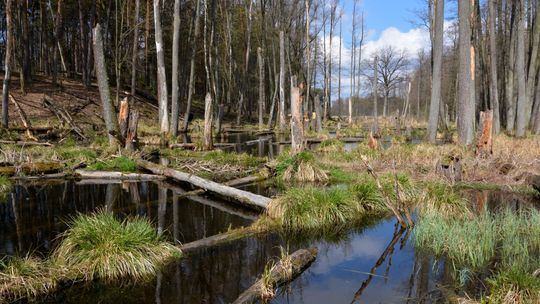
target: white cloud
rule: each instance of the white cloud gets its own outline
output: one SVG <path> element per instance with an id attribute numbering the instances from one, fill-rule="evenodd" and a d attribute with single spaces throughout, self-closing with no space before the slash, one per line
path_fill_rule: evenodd
<path id="1" fill-rule="evenodd" d="M 424 28 L 416 28 L 406 32 L 402 32 L 393 26 L 383 31 L 378 39 L 369 41 L 365 44 L 364 53 L 366 56 L 370 56 L 380 48 L 390 46 L 400 50 L 405 50 L 410 57 L 414 58 L 420 50 L 428 47 L 430 43 L 429 38 L 429 34 Z"/>

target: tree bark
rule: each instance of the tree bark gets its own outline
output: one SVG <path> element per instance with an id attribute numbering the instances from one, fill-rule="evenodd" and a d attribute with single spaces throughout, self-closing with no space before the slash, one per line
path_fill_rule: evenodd
<path id="1" fill-rule="evenodd" d="M 166 136 L 169 131 L 168 97 L 166 75 L 164 57 L 164 52 L 162 35 L 160 5 L 160 0 L 154 0 L 153 4 L 154 14 L 154 22 L 155 38 L 157 61 L 157 72 L 158 94 L 159 116 L 160 131 L 162 136 Z"/>
<path id="2" fill-rule="evenodd" d="M 280 51 L 279 49 L 280 57 L 279 55 L 280 60 L 279 81 L 279 128 L 283 131 L 286 127 L 286 114 L 285 103 L 286 105 L 285 98 L 285 45 L 284 32 L 280 30 L 279 37 L 279 45 Z"/>
<path id="3" fill-rule="evenodd" d="M 373 97 L 373 113 L 374 123 L 372 132 L 377 134 L 378 130 L 378 104 L 377 100 L 378 94 L 378 64 L 378 58 L 379 57 L 375 56 L 374 61 L 374 66 L 373 87 L 373 93 L 372 91 Z"/>
<path id="4" fill-rule="evenodd" d="M 518 85 L 518 96 L 516 118 L 516 129 L 515 135 L 518 137 L 524 137 L 527 128 L 528 122 L 527 118 L 530 113 L 530 107 L 527 98 L 525 59 L 525 0 L 519 0 L 518 17 L 517 39 L 516 60 L 517 79 Z"/>
<path id="5" fill-rule="evenodd" d="M 263 118 L 264 110 L 264 105 L 266 101 L 265 90 L 265 80 L 264 65 L 263 50 L 260 48 L 258 48 L 257 51 L 259 67 L 259 96 L 258 109 L 259 127 L 261 130 L 264 126 L 264 116 Z"/>
<path id="6" fill-rule="evenodd" d="M 442 65 L 443 45 L 444 21 L 444 0 L 435 0 L 435 13 L 434 36 L 432 50 L 433 48 L 433 61 L 431 98 L 428 127 L 428 139 L 431 143 L 435 143 L 436 139 L 439 113 L 441 98 Z"/>
<path id="7" fill-rule="evenodd" d="M 138 143 L 137 132 L 139 116 L 139 112 L 136 110 L 131 110 L 129 113 L 129 120 L 126 137 L 125 140 L 125 146 L 126 150 L 131 151 L 135 151 L 133 150 L 137 149 Z"/>
<path id="8" fill-rule="evenodd" d="M 172 86 L 171 115 L 171 123 L 170 127 L 172 136 L 178 136 L 179 105 L 179 88 L 178 77 L 179 73 L 178 69 L 179 65 L 179 55 L 180 33 L 180 0 L 175 0 L 174 5 L 173 45 L 172 54 Z"/>
<path id="9" fill-rule="evenodd" d="M 472 60 L 474 55 L 471 43 L 471 25 L 470 21 L 471 15 L 471 0 L 459 0 L 458 4 L 459 12 L 459 76 L 458 93 L 459 97 L 458 139 L 461 144 L 468 145 L 472 143 L 474 135 L 474 124 L 475 102 L 472 98 L 472 92 L 474 89 L 473 75 Z"/>
<path id="10" fill-rule="evenodd" d="M 93 44 L 95 68 L 101 100 L 103 108 L 103 115 L 109 139 L 109 143 L 112 147 L 115 143 L 115 135 L 119 135 L 119 128 L 116 118 L 115 111 L 110 98 L 110 92 L 108 79 L 103 48 L 103 43 L 101 31 L 101 27 L 98 23 L 93 30 Z"/>
<path id="11" fill-rule="evenodd" d="M 491 107 L 493 111 L 493 128 L 494 134 L 498 134 L 500 131 L 500 113 L 498 85 L 498 68 L 497 64 L 498 60 L 497 41 L 497 33 L 495 32 L 496 14 L 495 9 L 496 11 L 497 0 L 489 0 L 488 9 L 489 10 L 488 15 L 489 44 L 490 54 L 490 91 Z"/>
<path id="12" fill-rule="evenodd" d="M 492 147 L 493 120 L 493 110 L 490 110 L 486 112 L 480 112 L 480 116 L 479 133 L 478 140 L 476 148 L 476 157 L 487 158 L 493 154 Z"/>
<path id="13" fill-rule="evenodd" d="M 302 101 L 300 95 L 300 89 L 295 85 L 291 85 L 291 115 L 292 113 L 291 122 L 291 153 L 296 154 L 302 152 L 304 149 L 304 139 L 303 128 Z"/>
<path id="14" fill-rule="evenodd" d="M 7 128 L 9 123 L 8 114 L 8 105 L 9 86 L 11 78 L 11 62 L 13 39 L 13 32 L 12 27 L 13 23 L 12 16 L 12 0 L 6 0 L 5 6 L 6 14 L 6 29 L 5 52 L 5 59 L 4 63 L 5 67 L 5 73 L 3 82 L 2 101 L 2 127 Z"/>
<path id="15" fill-rule="evenodd" d="M 132 48 L 131 75 L 131 95 L 134 96 L 136 91 L 136 67 L 138 54 L 139 36 L 139 16 L 140 0 L 135 0 L 135 7 L 134 24 L 133 43 Z"/>
<path id="16" fill-rule="evenodd" d="M 208 151 L 213 149 L 212 132 L 213 122 L 212 124 L 213 118 L 213 106 L 212 95 L 209 93 L 207 93 L 205 99 L 205 113 L 204 118 L 205 116 L 204 125 L 204 150 Z"/>
<path id="17" fill-rule="evenodd" d="M 191 105 L 195 87 L 194 88 L 195 67 L 196 47 L 197 43 L 197 39 L 199 34 L 200 28 L 199 22 L 200 14 L 199 12 L 200 8 L 200 1 L 202 0 L 197 0 L 196 5 L 194 21 L 194 31 L 193 40 L 191 43 L 191 48 L 190 71 L 188 89 L 188 96 L 186 106 L 186 111 L 184 114 L 183 128 L 183 132 L 187 132 L 189 124 L 190 119 L 189 118 L 191 109 Z"/>
<path id="18" fill-rule="evenodd" d="M 128 99 L 127 97 L 122 100 L 121 100 L 119 109 L 118 118 L 119 127 L 120 131 L 120 135 L 122 139 L 125 139 L 127 135 L 128 126 L 129 122 L 129 110 L 130 112 L 129 106 Z"/>

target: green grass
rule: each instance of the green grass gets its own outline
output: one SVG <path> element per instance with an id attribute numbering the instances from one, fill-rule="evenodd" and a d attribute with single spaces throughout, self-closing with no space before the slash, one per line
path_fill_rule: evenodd
<path id="1" fill-rule="evenodd" d="M 278 163 L 276 166 L 276 175 L 279 183 L 294 182 L 302 183 L 309 182 L 327 182 L 329 178 L 326 172 L 317 162 L 313 153 L 306 151 L 292 155 L 288 153 L 281 153 L 278 158 Z"/>
<path id="2" fill-rule="evenodd" d="M 0 202 L 4 201 L 7 195 L 11 190 L 12 189 L 12 185 L 11 181 L 7 176 L 1 175 L 0 176 Z"/>
<path id="3" fill-rule="evenodd" d="M 540 299 L 540 283 L 537 278 L 532 278 L 532 273 L 540 268 L 540 237 L 540 211 L 533 209 L 525 211 L 503 210 L 495 214 L 487 212 L 477 216 L 470 215 L 450 218 L 433 211 L 426 214 L 422 214 L 415 228 L 415 243 L 418 248 L 427 250 L 439 257 L 445 257 L 452 266 L 455 278 L 459 278 L 459 283 L 464 284 L 468 279 L 473 278 L 487 277 L 491 292 L 487 299 L 489 303 L 508 303 L 506 296 L 513 298 L 518 297 L 523 299 L 532 298 L 536 300 Z M 515 303 L 538 303 L 523 300 Z"/>
<path id="4" fill-rule="evenodd" d="M 133 172 L 137 171 L 137 165 L 135 161 L 125 156 L 116 157 L 108 160 L 103 161 L 99 161 L 90 165 L 86 168 L 87 170 L 104 171 L 114 171 L 129 172 Z"/>
<path id="5" fill-rule="evenodd" d="M 212 151 L 208 152 L 203 155 L 203 160 L 216 162 L 216 163 L 224 165 L 228 164 L 229 165 L 235 165 L 245 167 L 256 167 L 260 165 L 265 162 L 266 162 L 266 158 L 263 158 L 250 155 L 246 153 L 229 153 L 219 150 L 215 150 L 217 151 Z"/>
<path id="6" fill-rule="evenodd" d="M 177 248 L 166 242 L 160 237 L 147 219 L 137 217 L 122 221 L 117 220 L 110 212 L 101 211 L 93 215 L 81 215 L 74 219 L 68 230 L 64 233 L 62 242 L 52 255 L 55 263 L 64 267 L 78 270 L 85 279 L 90 280 L 97 278 L 107 281 L 114 281 L 124 278 L 135 280 L 145 279 L 154 275 L 159 268 L 166 260 L 178 256 L 180 252 Z"/>

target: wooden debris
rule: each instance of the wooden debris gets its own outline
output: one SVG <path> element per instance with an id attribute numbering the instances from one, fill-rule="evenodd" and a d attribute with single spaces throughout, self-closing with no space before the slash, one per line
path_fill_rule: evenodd
<path id="1" fill-rule="evenodd" d="M 436 173 L 443 175 L 450 183 L 454 184 L 454 183 L 462 181 L 462 166 L 460 157 L 456 155 L 451 155 L 445 158 L 447 159 L 437 161 L 436 167 L 435 169 Z"/>
<path id="2" fill-rule="evenodd" d="M 32 140 L 37 141 L 37 138 L 33 136 L 31 129 L 32 128 L 30 123 L 27 118 L 26 114 L 22 109 L 19 104 L 16 100 L 12 95 L 13 94 L 9 94 L 9 98 L 10 100 L 14 105 L 21 119 L 23 125 L 25 129 L 27 137 Z"/>
<path id="3" fill-rule="evenodd" d="M 482 158 L 489 158 L 493 154 L 492 145 L 492 135 L 493 115 L 493 111 L 489 110 L 484 112 L 485 111 L 480 112 L 480 125 L 477 145 L 476 146 L 476 156 Z"/>
<path id="4" fill-rule="evenodd" d="M 169 168 L 143 160 L 137 160 L 137 165 L 142 168 L 158 175 L 162 175 L 176 180 L 182 182 L 186 182 L 192 184 L 197 187 L 202 188 L 238 202 L 246 206 L 258 209 L 266 209 L 271 200 L 270 198 L 255 194 L 211 181 L 197 176 Z"/>
<path id="5" fill-rule="evenodd" d="M 378 143 L 376 139 L 375 137 L 374 139 L 373 132 L 371 131 L 369 132 L 368 143 L 368 147 L 372 149 L 373 150 L 377 150 L 378 148 Z"/>
<path id="6" fill-rule="evenodd" d="M 248 227 L 246 227 L 235 229 L 209 237 L 201 239 L 188 243 L 183 244 L 179 246 L 179 247 L 184 254 L 198 250 L 215 246 L 221 245 L 232 241 L 251 236 L 264 232 L 264 231 L 251 226 Z"/>
<path id="7" fill-rule="evenodd" d="M 70 129 L 83 139 L 85 140 L 87 139 L 80 128 L 75 124 L 70 114 L 64 109 L 57 107 L 51 97 L 44 95 L 43 102 L 44 106 L 48 108 L 53 114 L 55 114 L 60 121 L 65 123 Z"/>
<path id="8" fill-rule="evenodd" d="M 148 174 L 134 173 L 129 173 L 110 171 L 99 171 L 79 170 L 75 170 L 75 173 L 78 177 L 86 179 L 93 179 L 116 180 L 131 180 L 144 181 L 165 180 L 165 176 Z"/>
<path id="9" fill-rule="evenodd" d="M 8 165 L 0 166 L 0 175 L 12 176 L 20 174 L 29 175 L 45 174 L 54 173 L 60 172 L 64 167 L 63 165 L 57 162 L 35 162 L 33 163 L 26 163 L 18 166 Z"/>
<path id="10" fill-rule="evenodd" d="M 268 301 L 273 297 L 275 288 L 291 281 L 299 275 L 316 259 L 318 248 L 310 248 L 308 249 L 301 249 L 285 257 L 270 269 L 269 273 L 263 275 L 267 276 L 260 279 L 248 289 L 241 294 L 233 303 L 238 304 L 256 303 L 259 300 Z"/>

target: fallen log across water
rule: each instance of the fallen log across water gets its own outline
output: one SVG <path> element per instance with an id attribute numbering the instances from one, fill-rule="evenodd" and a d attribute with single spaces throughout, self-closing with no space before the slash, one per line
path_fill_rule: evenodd
<path id="1" fill-rule="evenodd" d="M 253 236 L 265 232 L 264 230 L 250 226 L 232 230 L 188 243 L 183 244 L 179 246 L 179 247 L 183 254 L 186 254 L 193 251 L 211 247 L 220 245 L 237 240 L 243 238 Z"/>
<path id="2" fill-rule="evenodd" d="M 155 174 L 160 175 L 182 182 L 187 182 L 197 187 L 202 188 L 238 202 L 246 206 L 258 209 L 266 209 L 272 199 L 249 192 L 241 190 L 228 186 L 204 179 L 200 177 L 163 166 L 143 160 L 137 160 L 137 164 L 138 166 Z"/>
<path id="3" fill-rule="evenodd" d="M 129 173 L 109 171 L 97 171 L 79 170 L 75 170 L 75 176 L 85 179 L 108 180 L 127 180 L 142 181 L 146 181 L 165 180 L 165 176 L 149 174 L 133 173 Z"/>
<path id="4" fill-rule="evenodd" d="M 289 282 L 302 273 L 315 259 L 317 255 L 317 248 L 311 248 L 307 249 L 301 249 L 282 259 L 270 269 L 269 273 L 265 274 L 263 278 L 259 279 L 255 284 L 241 294 L 232 304 L 241 304 L 254 303 L 260 300 L 267 301 L 273 297 L 273 290 L 281 285 Z"/>

